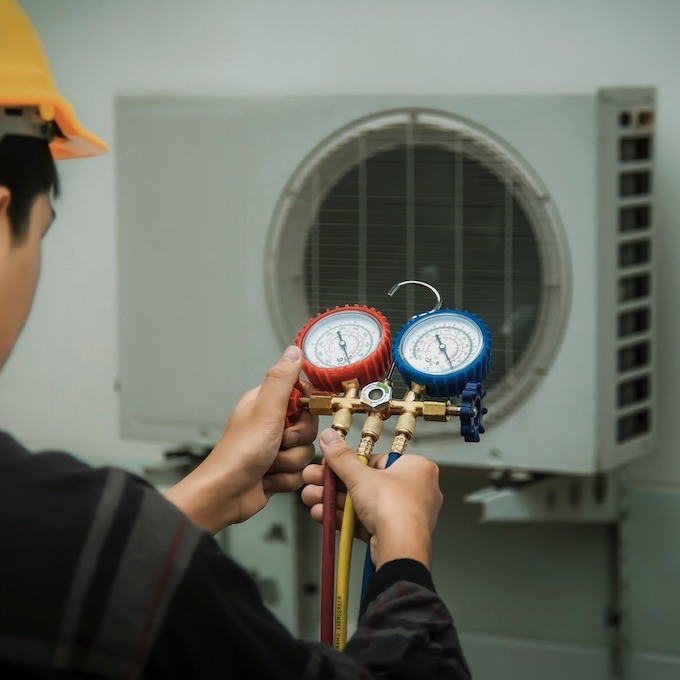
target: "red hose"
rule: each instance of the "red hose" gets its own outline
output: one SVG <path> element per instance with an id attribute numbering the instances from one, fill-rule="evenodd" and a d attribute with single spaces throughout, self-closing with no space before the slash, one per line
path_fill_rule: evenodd
<path id="1" fill-rule="evenodd" d="M 334 613 L 335 591 L 335 552 L 336 530 L 336 478 L 329 466 L 325 464 L 324 468 L 323 489 L 323 516 L 322 549 L 321 584 L 321 605 L 320 636 L 321 642 L 332 646 L 334 642 Z"/>

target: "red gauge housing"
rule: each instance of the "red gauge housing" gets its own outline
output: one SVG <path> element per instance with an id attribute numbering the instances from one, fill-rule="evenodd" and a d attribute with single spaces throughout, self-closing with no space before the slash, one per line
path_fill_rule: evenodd
<path id="1" fill-rule="evenodd" d="M 295 384 L 290 395 L 285 418 L 285 423 L 284 427 L 288 428 L 297 422 L 302 412 L 302 408 L 299 404 L 299 400 L 303 393 L 303 387 L 299 379 Z"/>
<path id="2" fill-rule="evenodd" d="M 362 305 L 345 305 L 326 310 L 308 321 L 299 332 L 295 344 L 303 351 L 303 363 L 302 367 L 308 381 L 317 389 L 337 393 L 344 392 L 342 383 L 348 380 L 357 379 L 362 386 L 374 381 L 383 379 L 391 363 L 391 335 L 389 323 L 384 315 L 375 309 Z M 320 367 L 310 362 L 305 355 L 303 344 L 305 337 L 310 329 L 321 320 L 329 316 L 348 311 L 364 313 L 372 317 L 380 326 L 381 334 L 377 347 L 366 357 L 356 362 L 336 367 Z"/>

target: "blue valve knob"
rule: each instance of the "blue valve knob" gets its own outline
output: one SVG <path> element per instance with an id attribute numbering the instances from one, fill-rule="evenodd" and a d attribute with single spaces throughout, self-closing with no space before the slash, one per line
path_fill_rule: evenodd
<path id="1" fill-rule="evenodd" d="M 482 404 L 483 399 L 486 395 L 486 391 L 480 382 L 469 382 L 463 391 L 461 397 L 460 413 L 461 433 L 466 442 L 480 442 L 480 434 L 484 433 L 485 429 L 482 423 L 483 415 L 487 413 L 487 409 Z"/>

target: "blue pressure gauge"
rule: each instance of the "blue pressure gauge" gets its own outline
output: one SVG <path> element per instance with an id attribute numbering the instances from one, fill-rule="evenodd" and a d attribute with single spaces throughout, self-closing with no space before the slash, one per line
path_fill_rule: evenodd
<path id="1" fill-rule="evenodd" d="M 485 323 L 474 314 L 456 309 L 452 310 L 446 308 L 431 311 L 414 317 L 401 329 L 393 345 L 393 358 L 397 369 L 408 386 L 415 383 L 425 386 L 429 396 L 447 398 L 462 395 L 468 383 L 481 383 L 490 371 L 491 335 Z"/>

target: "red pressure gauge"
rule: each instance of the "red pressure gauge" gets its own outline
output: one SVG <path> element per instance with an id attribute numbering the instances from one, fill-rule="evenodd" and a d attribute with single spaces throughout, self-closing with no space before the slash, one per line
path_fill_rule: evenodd
<path id="1" fill-rule="evenodd" d="M 308 380 L 316 389 L 338 393 L 343 391 L 342 381 L 356 379 L 363 385 L 383 378 L 391 363 L 391 337 L 389 324 L 385 316 L 373 308 L 357 305 L 332 308 L 319 314 L 304 325 L 295 341 L 303 354 L 303 370 Z"/>

